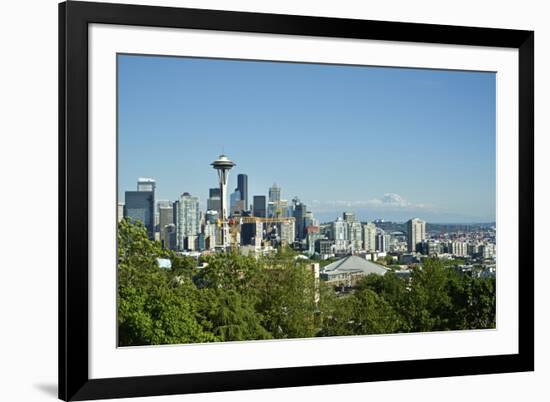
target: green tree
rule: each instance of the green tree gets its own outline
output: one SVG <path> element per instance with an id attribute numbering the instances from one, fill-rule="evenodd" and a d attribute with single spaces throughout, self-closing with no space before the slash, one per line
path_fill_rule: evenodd
<path id="1" fill-rule="evenodd" d="M 161 248 L 160 244 L 149 240 L 143 224 L 122 220 L 118 228 L 118 310 L 119 342 L 120 346 L 133 345 L 164 344 L 323 336 L 374 334 L 486 328 L 494 328 L 496 312 L 495 278 L 477 278 L 477 270 L 473 275 L 459 274 L 448 264 L 434 257 L 424 259 L 421 267 L 413 268 L 410 278 L 404 279 L 389 271 L 384 276 L 370 275 L 358 282 L 352 293 L 338 296 L 331 287 L 322 282 L 317 285 L 309 261 L 297 258 L 297 252 L 283 246 L 272 256 L 257 258 L 231 253 L 219 253 L 200 257 L 206 267 L 198 269 L 196 260 Z M 171 269 L 159 268 L 157 258 L 169 258 L 172 263 Z"/>
<path id="2" fill-rule="evenodd" d="M 254 309 L 252 302 L 233 290 L 229 290 L 205 288 L 200 291 L 201 305 L 200 310 L 203 326 L 207 328 L 216 336 L 217 340 L 224 341 L 236 341 L 266 339 L 270 339 L 271 335 L 266 329 L 261 326 L 261 318 Z"/>
<path id="3" fill-rule="evenodd" d="M 143 225 L 124 220 L 119 223 L 118 232 L 118 330 L 119 346 L 203 342 L 216 340 L 211 333 L 205 332 L 197 320 L 196 310 L 197 289 L 188 281 L 181 281 L 176 284 L 172 283 L 168 272 L 158 267 L 156 259 L 170 254 L 161 248 L 159 243 L 150 241 Z"/>
<path id="4" fill-rule="evenodd" d="M 314 336 L 316 332 L 315 315 L 317 310 L 315 281 L 313 273 L 305 263 L 294 259 L 292 255 L 279 255 L 264 259 L 263 266 L 252 283 L 255 291 L 256 309 L 262 316 L 262 326 L 269 330 L 274 338 L 298 338 Z"/>
<path id="5" fill-rule="evenodd" d="M 255 279 L 263 269 L 263 264 L 262 260 L 257 260 L 251 256 L 244 256 L 232 251 L 231 253 L 219 253 L 213 254 L 205 258 L 206 267 L 200 270 L 195 279 L 195 283 L 201 288 L 205 287 L 219 289 L 234 290 L 243 295 L 249 296 L 255 293 L 254 284 Z"/>
<path id="6" fill-rule="evenodd" d="M 440 260 L 435 257 L 425 259 L 421 268 L 414 269 L 411 276 L 409 301 L 408 302 L 410 307 L 407 312 L 410 331 L 417 332 L 444 330 L 449 329 L 449 317 L 452 312 L 452 301 L 448 292 L 448 284 L 451 276 L 456 275 L 452 270 L 444 267 Z"/>
<path id="7" fill-rule="evenodd" d="M 399 277 L 394 272 L 388 272 L 383 276 L 374 274 L 368 275 L 357 283 L 357 291 L 371 290 L 391 306 L 394 314 L 393 316 L 396 321 L 396 332 L 408 332 L 411 328 L 408 316 L 410 308 L 410 290 L 408 287 L 408 281 Z"/>
<path id="8" fill-rule="evenodd" d="M 490 277 L 486 278 L 478 279 L 474 282 L 472 292 L 473 296 L 471 313 L 469 317 L 469 320 L 471 328 L 496 328 L 496 281 L 494 277 Z"/>
<path id="9" fill-rule="evenodd" d="M 352 294 L 342 297 L 333 296 L 331 301 L 328 306 L 331 312 L 325 312 L 325 317 L 319 336 L 363 335 L 370 334 L 381 334 L 398 332 L 400 324 L 398 316 L 387 301 L 369 288 L 365 287 L 356 291 Z"/>

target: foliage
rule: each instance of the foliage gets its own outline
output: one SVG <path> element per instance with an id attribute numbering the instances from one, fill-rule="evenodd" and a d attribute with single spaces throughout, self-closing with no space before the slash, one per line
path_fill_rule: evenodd
<path id="1" fill-rule="evenodd" d="M 217 340 L 224 341 L 235 341 L 265 339 L 271 339 L 271 334 L 261 326 L 261 317 L 255 310 L 249 299 L 243 296 L 234 290 L 210 289 L 204 289 L 200 291 L 201 302 L 200 305 L 200 311 L 202 319 L 201 324 L 213 333 Z"/>
<path id="2" fill-rule="evenodd" d="M 388 302 L 371 290 L 366 287 L 357 291 L 350 295 L 342 297 L 333 296 L 333 300 L 328 302 L 325 306 L 325 318 L 319 336 L 352 335 L 377 334 L 390 333 L 398 331 L 399 327 L 399 318 Z"/>
<path id="3" fill-rule="evenodd" d="M 256 308 L 263 315 L 262 323 L 272 334 L 274 338 L 295 338 L 310 337 L 315 335 L 314 315 L 316 310 L 315 295 L 315 284 L 313 272 L 307 268 L 306 264 L 298 260 L 294 260 L 291 256 L 279 255 L 266 259 L 264 268 L 260 270 L 253 283 L 256 292 L 255 297 L 257 301 Z"/>
<path id="4" fill-rule="evenodd" d="M 287 247 L 280 248 L 276 254 L 259 258 L 232 253 L 217 253 L 200 257 L 201 269 L 195 259 L 162 249 L 159 243 L 150 241 L 142 224 L 121 220 L 118 230 L 118 320 L 119 342 L 120 346 L 268 339 L 300 338 L 318 336 L 333 336 L 491 328 L 495 328 L 495 278 L 480 278 L 456 272 L 451 265 L 436 258 L 427 258 L 405 279 L 390 270 L 383 276 L 373 274 L 362 278 L 350 293 L 338 294 L 327 283 L 315 281 L 311 268 L 311 260 L 296 259 L 297 253 Z M 156 258 L 169 258 L 172 265 L 170 269 L 159 268 Z"/>
<path id="5" fill-rule="evenodd" d="M 194 313 L 196 297 L 195 287 L 183 281 L 176 287 L 172 285 L 171 276 L 157 265 L 156 258 L 168 256 L 158 243 L 148 240 L 145 227 L 124 220 L 119 224 L 118 237 L 118 315 L 119 345 L 133 345 L 205 342 L 215 340 L 212 335 L 205 332 L 199 324 Z"/>

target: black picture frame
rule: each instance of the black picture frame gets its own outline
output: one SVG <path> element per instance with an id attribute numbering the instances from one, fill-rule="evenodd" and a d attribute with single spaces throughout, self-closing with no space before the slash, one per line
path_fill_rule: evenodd
<path id="1" fill-rule="evenodd" d="M 527 371 L 534 369 L 534 32 L 530 31 L 330 18 L 146 6 L 69 1 L 59 5 L 59 398 L 65 400 L 81 400 L 299 386 Z M 88 322 L 88 179 L 90 172 L 88 166 L 88 26 L 92 23 L 245 32 L 446 44 L 516 48 L 519 52 L 519 228 L 518 239 L 521 258 L 518 262 L 519 276 L 519 341 L 518 354 L 368 363 L 185 374 L 96 379 L 89 379 Z"/>

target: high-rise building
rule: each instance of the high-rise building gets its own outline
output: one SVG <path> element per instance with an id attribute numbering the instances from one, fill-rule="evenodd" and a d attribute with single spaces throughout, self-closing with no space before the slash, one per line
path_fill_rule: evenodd
<path id="1" fill-rule="evenodd" d="M 415 252 L 419 243 L 426 239 L 425 226 L 426 228 L 426 222 L 417 218 L 414 218 L 406 222 L 407 232 L 407 243 L 409 252 Z"/>
<path id="2" fill-rule="evenodd" d="M 242 206 L 241 193 L 237 187 L 232 194 L 231 192 L 230 199 L 230 207 L 229 211 L 232 216 L 235 212 L 239 212 L 243 209 L 239 208 Z"/>
<path id="3" fill-rule="evenodd" d="M 266 197 L 262 195 L 256 195 L 254 196 L 253 197 L 253 216 L 258 217 L 266 217 Z"/>
<path id="4" fill-rule="evenodd" d="M 360 222 L 355 217 L 354 213 L 350 212 L 344 212 L 342 218 L 343 221 L 347 227 L 347 239 L 351 248 L 351 251 L 356 251 L 361 249 L 363 244 L 362 235 L 362 227 Z"/>
<path id="5" fill-rule="evenodd" d="M 214 188 L 210 188 L 209 191 L 209 198 L 221 197 L 220 188 L 216 187 Z"/>
<path id="6" fill-rule="evenodd" d="M 216 213 L 215 218 L 213 223 L 211 218 L 214 218 L 214 214 L 209 217 L 207 212 L 206 220 L 203 232 L 205 236 L 205 245 L 206 249 L 213 250 L 217 244 L 216 240 L 218 236 L 218 226 L 216 222 L 217 216 L 217 211 L 212 211 Z"/>
<path id="7" fill-rule="evenodd" d="M 177 246 L 176 231 L 176 226 L 172 223 L 165 226 L 161 231 L 161 242 L 163 249 L 176 250 Z"/>
<path id="8" fill-rule="evenodd" d="M 463 241 L 452 241 L 450 245 L 450 253 L 456 256 L 467 256 L 468 254 L 468 243 Z"/>
<path id="9" fill-rule="evenodd" d="M 274 183 L 269 189 L 268 193 L 267 216 L 270 217 L 279 216 L 283 216 L 283 212 L 281 206 L 281 188 Z"/>
<path id="10" fill-rule="evenodd" d="M 316 252 L 322 256 L 332 254 L 332 249 L 333 243 L 331 240 L 325 239 L 317 239 L 315 242 L 315 252 Z"/>
<path id="11" fill-rule="evenodd" d="M 339 216 L 332 224 L 331 232 L 336 252 L 344 252 L 348 250 L 349 239 L 348 228 L 348 224 Z"/>
<path id="12" fill-rule="evenodd" d="M 496 253 L 495 246 L 493 243 L 486 243 L 480 246 L 480 254 L 483 259 L 490 259 L 494 258 Z"/>
<path id="13" fill-rule="evenodd" d="M 307 231 L 307 229 L 308 227 L 313 226 L 317 227 L 320 225 L 319 224 L 318 220 L 314 218 L 312 211 L 306 210 L 304 218 L 304 226 Z"/>
<path id="14" fill-rule="evenodd" d="M 176 228 L 177 232 L 177 248 L 181 251 L 188 249 L 189 250 L 193 250 L 195 245 L 196 237 L 200 231 L 200 224 L 199 201 L 198 197 L 194 197 L 185 191 L 181 196 L 178 203 L 177 222 Z"/>
<path id="15" fill-rule="evenodd" d="M 315 252 L 315 242 L 320 239 L 325 239 L 324 235 L 320 233 L 319 228 L 319 227 L 312 226 L 308 226 L 306 230 L 306 251 L 309 256 L 312 256 Z"/>
<path id="16" fill-rule="evenodd" d="M 430 239 L 430 240 L 423 241 L 421 244 L 422 248 L 422 254 L 428 255 L 431 256 L 440 254 L 442 251 L 442 245 L 439 241 Z"/>
<path id="17" fill-rule="evenodd" d="M 376 235 L 376 251 L 383 252 L 388 252 L 389 250 L 390 240 L 391 236 L 382 231 Z"/>
<path id="18" fill-rule="evenodd" d="M 468 243 L 467 249 L 469 257 L 470 256 L 479 256 L 481 253 L 482 244 L 476 243 Z"/>
<path id="19" fill-rule="evenodd" d="M 376 251 L 376 227 L 374 223 L 371 222 L 363 225 L 363 246 L 364 250 L 368 252 L 372 252 Z"/>
<path id="20" fill-rule="evenodd" d="M 288 200 L 281 199 L 276 205 L 275 212 L 275 216 L 280 217 L 292 217 L 292 207 L 289 205 Z"/>
<path id="21" fill-rule="evenodd" d="M 207 210 L 213 210 L 217 211 L 221 216 L 221 201 L 220 197 L 213 197 L 207 199 Z"/>
<path id="22" fill-rule="evenodd" d="M 348 223 L 348 231 L 349 239 L 352 251 L 356 251 L 361 250 L 363 245 L 362 232 L 362 224 L 356 220 Z"/>
<path id="23" fill-rule="evenodd" d="M 154 179 L 150 178 L 138 178 L 137 187 L 137 191 L 153 192 L 154 194 L 156 187 L 156 183 Z"/>
<path id="24" fill-rule="evenodd" d="M 269 194 L 268 192 L 269 198 L 269 202 L 273 202 L 276 203 L 280 201 L 281 199 L 281 189 L 275 182 L 269 189 Z"/>
<path id="25" fill-rule="evenodd" d="M 295 229 L 295 221 L 292 219 L 288 220 L 286 220 L 280 223 L 280 237 L 281 243 L 288 245 L 291 245 L 294 241 L 296 236 Z"/>
<path id="26" fill-rule="evenodd" d="M 168 203 L 159 204 L 159 224 L 160 240 L 162 244 L 166 239 L 162 236 L 164 236 L 164 229 L 167 225 L 174 224 L 174 214 L 173 203 L 167 202 Z"/>
<path id="27" fill-rule="evenodd" d="M 343 220 L 348 223 L 352 223 L 352 222 L 356 221 L 354 213 L 350 212 L 344 212 L 343 215 Z"/>
<path id="28" fill-rule="evenodd" d="M 204 251 L 206 248 L 206 237 L 204 233 L 199 233 L 197 237 L 196 244 L 197 245 L 196 249 L 199 251 Z"/>
<path id="29" fill-rule="evenodd" d="M 143 223 L 147 231 L 148 238 L 152 240 L 154 239 L 155 214 L 154 205 L 154 191 L 126 191 L 125 196 L 124 217 L 125 217 L 132 221 L 138 221 Z"/>
<path id="30" fill-rule="evenodd" d="M 209 191 L 209 196 L 207 199 L 207 210 L 213 210 L 217 211 L 220 216 L 221 214 L 221 196 L 220 189 L 218 188 L 210 188 Z"/>
<path id="31" fill-rule="evenodd" d="M 174 223 L 174 214 L 173 203 L 170 202 L 164 205 L 159 205 L 159 224 L 161 231 L 164 226 L 165 226 L 169 224 Z"/>
<path id="32" fill-rule="evenodd" d="M 155 207 L 156 205 L 156 199 L 155 194 L 156 186 L 156 182 L 154 179 L 150 178 L 138 178 L 137 187 L 137 191 L 152 192 L 153 194 L 153 203 Z M 158 224 L 157 220 L 158 216 L 155 209 L 154 214 L 154 227 Z"/>
<path id="33" fill-rule="evenodd" d="M 238 174 L 237 179 L 237 189 L 239 190 L 241 198 L 240 198 L 243 202 L 244 207 L 243 210 L 248 210 L 248 178 L 246 174 Z"/>
<path id="34" fill-rule="evenodd" d="M 177 200 L 173 202 L 173 221 L 177 229 L 178 221 L 179 201 L 179 200 Z"/>
<path id="35" fill-rule="evenodd" d="M 261 247 L 261 243 L 263 238 L 263 223 L 260 221 L 253 222 L 243 223 L 241 226 L 241 245 L 251 245 L 257 248 Z"/>
<path id="36" fill-rule="evenodd" d="M 302 203 L 296 198 L 292 201 L 294 201 L 293 217 L 295 218 L 296 234 L 296 240 L 301 240 L 306 237 L 305 226 L 305 221 L 307 209 L 306 205 Z"/>

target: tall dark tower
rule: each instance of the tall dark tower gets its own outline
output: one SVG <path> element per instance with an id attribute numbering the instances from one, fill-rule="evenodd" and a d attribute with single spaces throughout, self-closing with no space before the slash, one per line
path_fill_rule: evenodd
<path id="1" fill-rule="evenodd" d="M 253 196 L 253 216 L 257 217 L 261 217 L 265 218 L 267 216 L 266 213 L 266 196 L 264 195 L 257 195 Z"/>
<path id="2" fill-rule="evenodd" d="M 244 210 L 248 210 L 249 205 L 248 204 L 248 178 L 246 174 L 238 174 L 237 179 L 237 188 L 240 192 L 241 198 L 244 202 Z"/>

